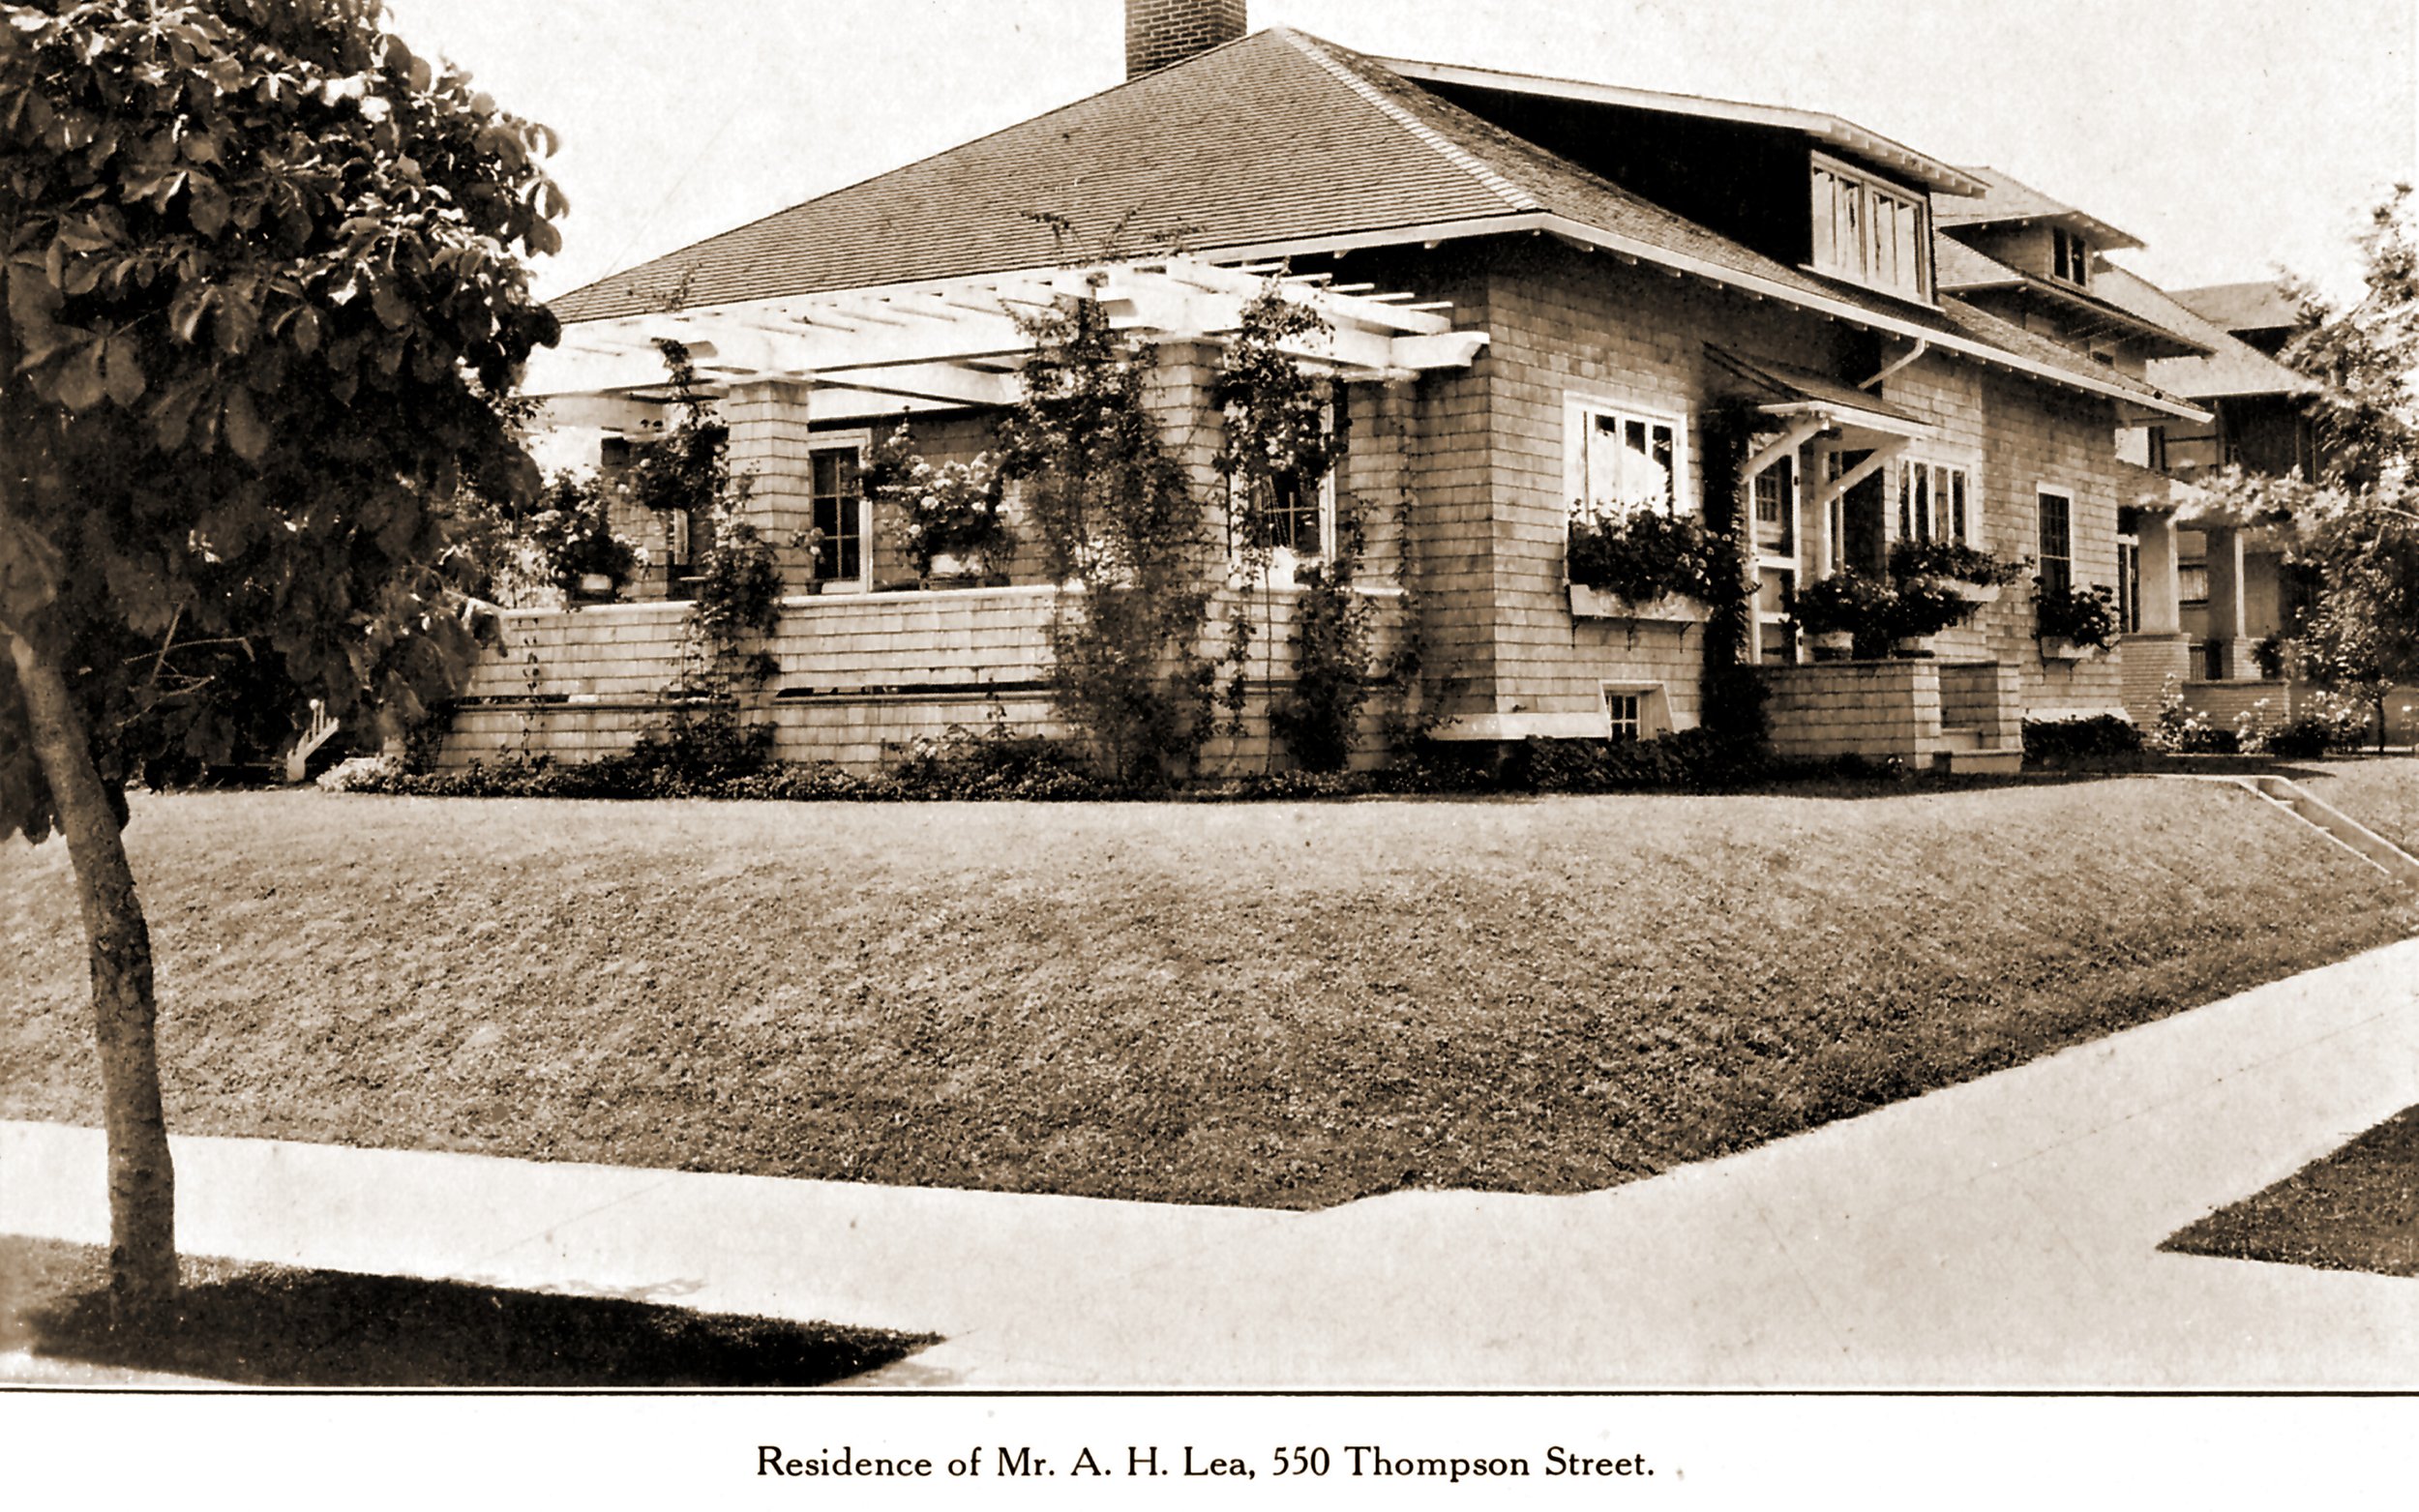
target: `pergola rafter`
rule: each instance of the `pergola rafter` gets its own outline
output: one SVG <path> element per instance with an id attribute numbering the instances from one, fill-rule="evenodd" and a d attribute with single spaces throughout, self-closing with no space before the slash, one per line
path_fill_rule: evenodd
<path id="1" fill-rule="evenodd" d="M 1017 396 L 1016 372 L 1032 342 L 1018 315 L 1081 298 L 1100 301 L 1114 329 L 1149 342 L 1218 339 L 1239 329 L 1245 305 L 1271 286 L 1320 313 L 1329 331 L 1287 344 L 1300 361 L 1354 380 L 1392 380 L 1435 369 L 1466 367 L 1488 341 L 1485 333 L 1453 330 L 1448 305 L 1363 284 L 1336 289 L 1329 275 L 1287 277 L 1277 265 L 1223 266 L 1186 256 L 1067 269 L 1038 270 L 689 309 L 572 325 L 558 347 L 533 357 L 523 389 L 547 400 L 557 424 L 644 428 L 646 414 L 667 396 L 658 341 L 674 340 L 688 348 L 702 387 L 715 394 L 757 382 L 789 382 L 816 391 L 814 413 L 826 418 L 1011 403 Z"/>

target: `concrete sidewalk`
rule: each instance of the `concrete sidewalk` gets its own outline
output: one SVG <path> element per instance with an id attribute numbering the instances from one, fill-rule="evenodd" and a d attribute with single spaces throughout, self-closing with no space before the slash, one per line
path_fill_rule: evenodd
<path id="1" fill-rule="evenodd" d="M 2159 1254 L 2156 1245 L 2181 1226 L 2273 1182 L 2419 1098 L 2419 941 L 2410 941 L 1987 1078 L 1737 1156 L 1586 1197 L 1403 1193 L 1308 1214 L 891 1188 L 211 1139 L 178 1141 L 182 1247 L 193 1253 L 653 1299 L 695 1307 L 941 1332 L 947 1341 L 867 1380 L 885 1386 L 2419 1388 L 2419 1282 Z M 0 1123 L 0 1230 L 92 1242 L 106 1235 L 99 1135 L 56 1126 Z"/>

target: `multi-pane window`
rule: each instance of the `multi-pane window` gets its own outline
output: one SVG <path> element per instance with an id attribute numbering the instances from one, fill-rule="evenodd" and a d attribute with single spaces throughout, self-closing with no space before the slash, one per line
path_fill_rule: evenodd
<path id="1" fill-rule="evenodd" d="M 1255 521 L 1262 538 L 1253 544 L 1288 553 L 1300 562 L 1322 559 L 1334 549 L 1335 480 L 1332 470 L 1313 483 L 1292 470 L 1269 478 L 1269 494 Z M 1231 520 L 1243 518 L 1239 499 L 1231 497 Z M 1323 413 L 1323 424 L 1331 430 L 1335 420 L 1331 407 Z M 1230 481 L 1230 489 L 1241 489 L 1244 481 L 1239 477 Z"/>
<path id="2" fill-rule="evenodd" d="M 810 489 L 812 520 L 816 533 L 811 573 L 818 582 L 858 582 L 865 577 L 863 505 L 859 481 L 859 450 L 853 446 L 816 449 L 810 452 Z"/>
<path id="3" fill-rule="evenodd" d="M 2050 591 L 2061 592 L 2071 589 L 2073 581 L 2072 496 L 2068 494 L 2044 489 L 2038 491 L 2039 526 L 2039 576 Z"/>
<path id="4" fill-rule="evenodd" d="M 2053 227 L 2053 273 L 2057 279 L 2079 285 L 2089 285 L 2091 253 L 2088 244 L 2083 237 L 2063 227 Z"/>
<path id="5" fill-rule="evenodd" d="M 1666 514 L 1684 513 L 1679 488 L 1680 430 L 1676 421 L 1621 412 L 1575 402 L 1570 411 L 1579 424 L 1579 447 L 1570 460 L 1571 486 L 1575 491 L 1574 513 L 1608 519 L 1648 509 Z"/>
<path id="6" fill-rule="evenodd" d="M 1812 265 L 1820 271 L 1917 299 L 1929 298 L 1928 209 L 1922 197 L 1848 169 L 1832 160 L 1816 157 L 1812 170 Z"/>
<path id="7" fill-rule="evenodd" d="M 1965 468 L 1924 461 L 1902 461 L 1896 471 L 1899 539 L 1970 544 L 1975 537 L 1970 477 Z"/>
<path id="8" fill-rule="evenodd" d="M 2139 633 L 2141 626 L 2141 583 L 2138 511 L 2122 508 L 2119 512 L 2117 546 L 2117 609 L 2120 632 L 2130 635 Z"/>
<path id="9" fill-rule="evenodd" d="M 1638 741 L 1644 734 L 1644 695 L 1637 692 L 1628 692 L 1607 689 L 1603 696 L 1609 722 L 1611 739 Z"/>
<path id="10" fill-rule="evenodd" d="M 1794 467 L 1790 459 L 1783 458 L 1757 475 L 1753 485 L 1756 547 L 1763 554 L 1787 555 L 1794 553 Z"/>

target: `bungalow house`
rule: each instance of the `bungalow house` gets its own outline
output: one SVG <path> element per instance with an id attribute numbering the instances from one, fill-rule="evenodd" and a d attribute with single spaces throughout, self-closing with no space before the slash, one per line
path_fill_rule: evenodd
<path id="1" fill-rule="evenodd" d="M 2207 425 L 2211 412 L 2147 378 L 2134 355 L 2204 349 L 2095 304 L 2092 315 L 2133 342 L 2113 361 L 2034 327 L 2023 298 L 1962 294 L 1954 244 L 1934 238 L 1935 203 L 1990 196 L 1995 183 L 1834 115 L 1366 55 L 1287 29 L 1247 33 L 1240 0 L 1129 0 L 1126 83 L 604 280 L 558 302 L 566 339 L 529 373 L 552 419 L 620 452 L 663 433 L 666 396 L 656 339 L 687 342 L 726 422 L 787 581 L 769 707 L 782 756 L 871 767 L 896 743 L 988 718 L 1050 728 L 1048 623 L 1057 587 L 1021 557 L 1001 586 L 921 587 L 854 476 L 870 446 L 906 417 L 928 459 L 971 457 L 1016 392 L 1021 311 L 1082 295 L 1157 354 L 1152 401 L 1207 512 L 1226 496 L 1210 461 L 1221 422 L 1205 386 L 1243 304 L 1273 276 L 1331 327 L 1297 353 L 1340 378 L 1349 458 L 1287 543 L 1311 557 L 1331 543 L 1338 489 L 1364 503 L 1370 527 L 1358 585 L 1381 609 L 1383 635 L 1419 634 L 1422 709 L 1441 740 L 1660 734 L 1700 721 L 1703 613 L 1603 600 L 1568 580 L 1566 548 L 1572 500 L 1615 500 L 1686 515 L 1698 509 L 1709 414 L 1752 413 L 1739 498 L 1752 518 L 1749 643 L 1777 748 L 1789 756 L 1862 755 L 1977 770 L 2014 765 L 2023 719 L 2121 711 L 2121 659 L 2046 656 L 2028 586 L 2013 586 L 1918 659 L 1817 661 L 1791 622 L 1798 591 L 1914 536 L 2032 560 L 2056 582 L 2115 586 L 2124 568 L 2119 519 L 2139 486 L 2111 437 L 2150 424 Z M 680 610 L 659 579 L 631 604 L 508 615 L 506 645 L 477 671 L 444 750 L 449 762 L 540 751 L 578 756 L 628 743 L 677 670 Z M 1278 621 L 1260 640 L 1244 737 L 1212 747 L 1210 761 L 1256 761 L 1268 751 L 1267 699 L 1290 678 L 1285 582 L 1253 585 Z M 680 559 L 677 521 L 640 521 L 659 558 Z"/>

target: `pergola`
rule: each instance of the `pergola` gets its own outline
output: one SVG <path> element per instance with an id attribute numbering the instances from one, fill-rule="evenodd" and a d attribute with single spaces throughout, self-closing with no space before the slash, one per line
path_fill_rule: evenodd
<path id="1" fill-rule="evenodd" d="M 1435 369 L 1467 367 L 1489 339 L 1485 333 L 1453 330 L 1448 305 L 1363 284 L 1335 285 L 1329 276 L 1288 276 L 1278 264 L 1230 266 L 1175 256 L 1062 269 L 1034 269 L 882 287 L 833 291 L 580 322 L 567 326 L 560 346 L 532 356 L 523 391 L 545 400 L 553 425 L 638 433 L 660 430 L 668 389 L 659 340 L 685 344 L 704 389 L 719 395 L 755 383 L 780 382 L 811 389 L 814 419 L 842 420 L 1012 403 L 1019 396 L 1017 373 L 1033 341 L 1019 319 L 1072 300 L 1098 300 L 1114 329 L 1150 343 L 1221 338 L 1239 329 L 1245 305 L 1272 287 L 1321 315 L 1329 330 L 1287 344 L 1299 360 L 1351 381 L 1391 381 Z"/>

